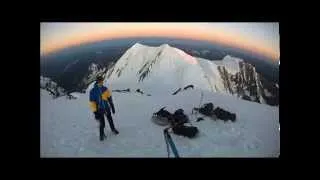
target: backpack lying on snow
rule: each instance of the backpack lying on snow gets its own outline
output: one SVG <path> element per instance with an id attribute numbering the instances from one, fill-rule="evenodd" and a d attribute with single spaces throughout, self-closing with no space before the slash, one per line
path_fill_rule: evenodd
<path id="1" fill-rule="evenodd" d="M 214 107 L 212 103 L 206 103 L 200 108 L 194 108 L 194 110 L 198 111 L 202 114 L 211 117 L 213 117 L 215 121 L 217 117 L 218 119 L 226 121 L 229 120 L 231 120 L 233 122 L 237 121 L 236 120 L 236 114 L 225 110 L 219 107 L 218 107 L 214 109 Z"/>
<path id="2" fill-rule="evenodd" d="M 171 124 L 172 128 L 174 134 L 179 135 L 185 136 L 186 137 L 191 138 L 195 137 L 198 133 L 199 131 L 197 127 L 193 126 L 187 126 L 184 124 L 190 122 L 188 116 L 184 114 L 184 110 L 182 109 L 178 109 L 178 111 L 177 109 L 173 115 L 173 123 Z"/>
<path id="3" fill-rule="evenodd" d="M 172 114 L 168 111 L 164 109 L 166 108 L 164 107 L 157 112 L 153 114 L 153 119 L 152 117 L 153 122 L 154 122 L 159 125 L 163 126 L 168 125 L 174 126 L 178 124 L 183 124 L 189 122 L 189 118 L 184 114 L 184 110 L 182 109 L 180 109 L 176 110 L 174 114 Z"/>
<path id="4" fill-rule="evenodd" d="M 199 112 L 205 115 L 210 116 L 214 114 L 213 111 L 214 108 L 213 103 L 208 103 L 204 104 L 200 109 L 199 107 Z"/>
<path id="5" fill-rule="evenodd" d="M 157 112 L 153 114 L 152 119 L 153 122 L 161 126 L 165 126 L 170 124 L 169 123 L 172 121 L 172 117 L 173 118 L 171 113 L 164 109 L 166 108 L 164 107 L 162 108 Z"/>
<path id="6" fill-rule="evenodd" d="M 236 114 L 235 113 L 231 113 L 219 107 L 217 107 L 214 111 L 214 113 L 217 117 L 218 118 L 225 121 L 230 120 L 233 122 L 235 122 L 236 118 Z"/>
<path id="7" fill-rule="evenodd" d="M 163 107 L 157 112 L 153 114 L 153 119 L 152 117 L 153 122 L 159 125 L 163 126 L 170 125 L 170 126 L 172 129 L 174 134 L 180 135 L 191 138 L 196 136 L 196 135 L 199 131 L 197 127 L 191 126 L 185 126 L 184 124 L 188 122 L 189 122 L 189 120 L 188 116 L 184 114 L 184 110 L 182 109 L 180 109 L 176 110 L 174 114 L 172 114 L 166 110 L 165 111 L 165 107 Z"/>
<path id="8" fill-rule="evenodd" d="M 189 122 L 189 118 L 184 114 L 184 110 L 182 109 L 178 109 L 178 111 L 177 109 L 173 115 L 173 121 L 172 125 L 179 124 L 183 124 Z"/>

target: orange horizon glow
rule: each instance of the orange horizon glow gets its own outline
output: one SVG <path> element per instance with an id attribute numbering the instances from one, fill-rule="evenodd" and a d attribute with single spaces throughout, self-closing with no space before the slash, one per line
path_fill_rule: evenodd
<path id="1" fill-rule="evenodd" d="M 199 40 L 236 47 L 266 56 L 274 60 L 279 59 L 280 54 L 279 50 L 274 50 L 274 48 L 262 45 L 252 39 L 247 38 L 241 35 L 227 32 L 222 28 L 207 28 L 202 25 L 193 25 L 192 23 L 188 24 L 183 23 L 178 26 L 171 23 L 146 23 L 149 25 L 130 23 L 115 23 L 117 24 L 107 27 L 101 27 L 73 34 L 71 32 L 69 35 L 62 38 L 53 38 L 41 37 L 40 54 L 43 55 L 49 54 L 65 48 L 77 45 L 106 40 L 122 38 L 141 37 L 158 37 L 179 38 L 195 40 Z"/>

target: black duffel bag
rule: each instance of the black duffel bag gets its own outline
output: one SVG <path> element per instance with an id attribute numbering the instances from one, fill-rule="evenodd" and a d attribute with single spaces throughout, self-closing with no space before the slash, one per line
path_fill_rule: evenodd
<path id="1" fill-rule="evenodd" d="M 185 136 L 189 138 L 191 138 L 195 137 L 198 133 L 199 131 L 197 127 L 193 126 L 192 126 L 178 125 L 180 126 L 176 126 L 172 128 L 174 134 L 179 135 Z"/>
<path id="2" fill-rule="evenodd" d="M 209 116 L 213 115 L 213 111 L 214 107 L 213 103 L 207 103 L 203 105 L 199 110 L 199 112 L 207 116 Z"/>

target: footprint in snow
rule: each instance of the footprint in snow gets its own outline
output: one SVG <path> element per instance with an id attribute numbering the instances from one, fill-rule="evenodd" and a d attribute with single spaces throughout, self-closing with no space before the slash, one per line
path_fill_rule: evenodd
<path id="1" fill-rule="evenodd" d="M 63 145 L 65 142 L 64 138 L 63 140 L 62 138 L 60 141 L 60 145 L 61 143 Z"/>
<path id="2" fill-rule="evenodd" d="M 83 152 L 84 150 L 84 148 L 82 147 L 80 147 L 79 152 Z"/>
<path id="3" fill-rule="evenodd" d="M 246 145 L 247 149 L 258 149 L 260 147 L 261 143 L 258 139 L 256 139 Z"/>

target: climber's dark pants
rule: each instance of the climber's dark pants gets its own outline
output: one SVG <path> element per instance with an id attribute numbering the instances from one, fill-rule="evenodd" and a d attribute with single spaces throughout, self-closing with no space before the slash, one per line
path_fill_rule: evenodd
<path id="1" fill-rule="evenodd" d="M 105 124 L 105 120 L 104 115 L 106 115 L 109 123 L 109 125 L 112 131 L 116 130 L 115 129 L 113 121 L 110 110 L 105 110 L 107 111 L 100 111 L 99 114 L 100 114 L 98 119 L 97 119 L 99 122 L 99 126 L 100 136 L 106 135 L 104 133 Z"/>

